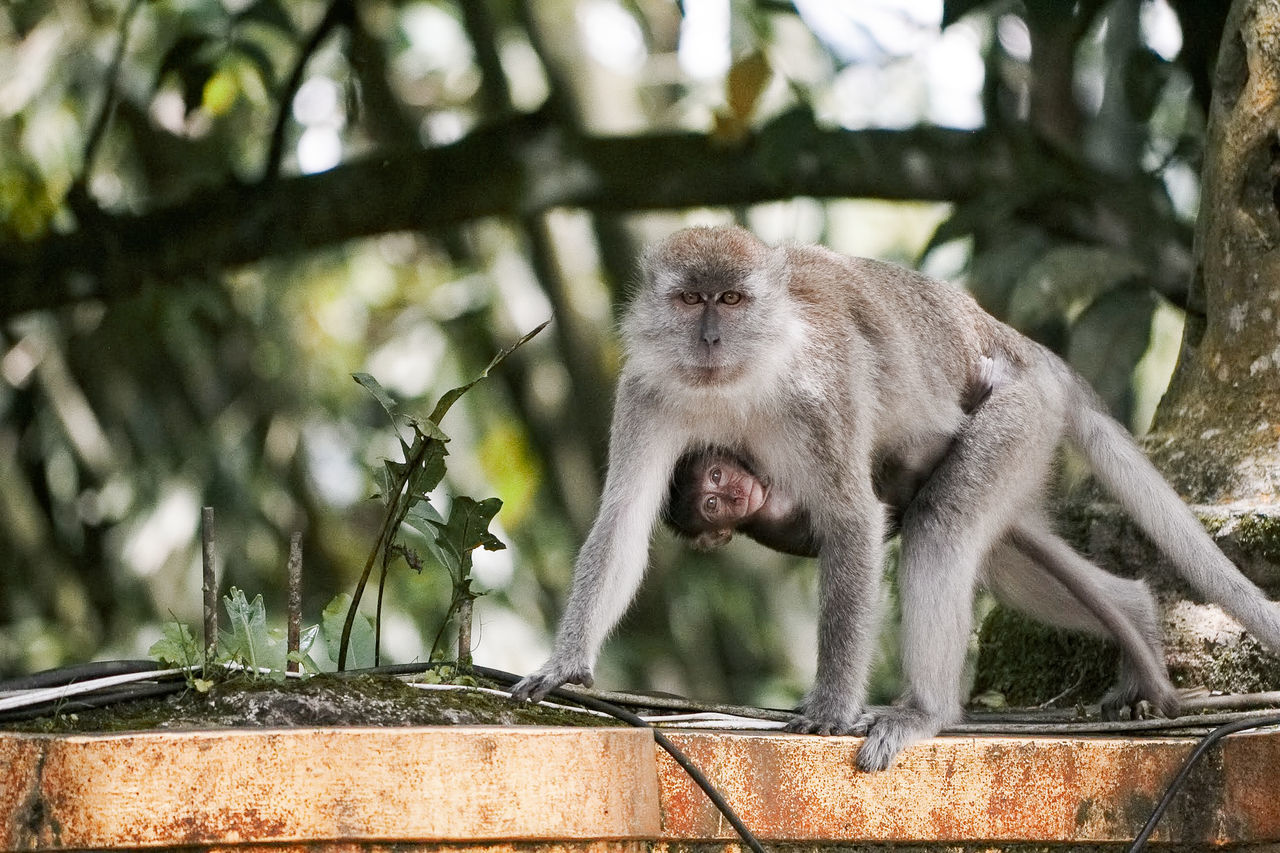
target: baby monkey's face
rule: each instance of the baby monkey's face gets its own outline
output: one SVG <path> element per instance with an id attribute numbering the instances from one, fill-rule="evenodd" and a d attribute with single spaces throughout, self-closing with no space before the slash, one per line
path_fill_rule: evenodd
<path id="1" fill-rule="evenodd" d="M 753 516 L 764 506 L 768 496 L 768 489 L 760 479 L 735 460 L 712 455 L 701 460 L 694 472 L 694 480 L 698 485 L 698 497 L 693 503 L 702 519 L 708 527 L 720 529 L 734 527 Z"/>

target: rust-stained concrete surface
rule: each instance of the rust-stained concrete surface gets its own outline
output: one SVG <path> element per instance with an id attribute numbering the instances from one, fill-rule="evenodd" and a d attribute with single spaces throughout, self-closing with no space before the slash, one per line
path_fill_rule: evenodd
<path id="1" fill-rule="evenodd" d="M 0 849 L 272 845 L 269 850 L 373 850 L 395 843 L 436 852 L 636 853 L 716 849 L 736 836 L 693 783 L 640 729 L 446 728 L 187 731 L 95 736 L 0 735 Z M 1110 844 L 1131 841 L 1196 741 L 1191 738 L 945 736 L 915 745 L 887 773 L 863 774 L 852 769 L 860 739 L 775 734 L 667 732 L 703 770 L 762 839 L 808 849 L 831 845 L 950 844 L 974 848 Z M 1192 847 L 1227 844 L 1262 850 L 1280 842 L 1280 732 L 1234 735 L 1212 750 L 1154 837 Z"/>
<path id="2" fill-rule="evenodd" d="M 790 841 L 962 842 L 966 841 L 1073 842 L 1095 843 L 1132 841 L 1196 740 L 1177 738 L 939 737 L 906 750 L 890 770 L 879 774 L 859 773 L 851 764 L 861 740 L 779 734 L 669 735 L 708 775 L 747 824 L 761 837 Z M 1190 789 L 1165 816 L 1153 840 L 1205 843 L 1280 841 L 1280 734 L 1237 735 L 1208 756 L 1207 770 L 1192 775 Z M 680 839 L 733 839 L 733 830 L 673 761 L 659 754 L 664 834 Z"/>
<path id="3" fill-rule="evenodd" d="M 503 728 L 428 728 L 190 731 L 101 736 L 0 735 L 0 849 L 54 849 L 319 840 L 430 840 L 652 838 L 659 834 L 658 796 L 651 734 L 637 729 Z"/>

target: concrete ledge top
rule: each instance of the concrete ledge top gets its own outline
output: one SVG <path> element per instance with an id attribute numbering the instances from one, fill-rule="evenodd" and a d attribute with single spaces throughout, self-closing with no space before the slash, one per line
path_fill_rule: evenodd
<path id="1" fill-rule="evenodd" d="M 90 736 L 0 734 L 0 849 L 134 848 L 205 845 L 425 842 L 450 845 L 540 841 L 587 842 L 732 842 L 735 834 L 688 776 L 639 729 L 443 727 L 180 731 Z M 667 730 L 668 736 L 689 755 L 762 840 L 801 843 L 1115 843 L 1132 839 L 1196 742 L 1193 738 L 947 736 L 909 748 L 887 772 L 865 775 L 852 767 L 860 738 Z M 1155 839 L 1197 845 L 1280 843 L 1280 732 L 1233 735 L 1210 752 L 1162 823 Z"/>

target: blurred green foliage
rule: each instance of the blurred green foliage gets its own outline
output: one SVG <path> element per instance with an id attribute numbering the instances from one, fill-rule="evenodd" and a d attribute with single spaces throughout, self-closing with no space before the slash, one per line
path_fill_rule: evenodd
<path id="1" fill-rule="evenodd" d="M 688 221 L 742 220 L 771 240 L 823 240 L 838 249 L 917 264 L 965 284 L 986 307 L 1072 359 L 1124 419 L 1140 418 L 1168 375 L 1189 264 L 1211 39 L 1222 15 L 1193 2 L 982 2 L 837 4 L 851 27 L 832 31 L 808 13 L 814 3 L 734 2 L 721 30 L 697 32 L 695 0 L 498 0 L 458 3 L 441 0 L 20 0 L 0 6 L 0 270 L 63 263 L 68 294 L 25 277 L 27 310 L 0 320 L 0 674 L 146 651 L 170 616 L 198 621 L 198 509 L 216 507 L 222 583 L 282 596 L 288 536 L 303 530 L 307 613 L 353 585 L 381 518 L 369 473 L 394 456 L 376 403 L 347 377 L 366 371 L 413 410 L 474 374 L 520 333 L 554 313 L 552 329 L 514 355 L 451 415 L 452 463 L 440 493 L 496 493 L 506 502 L 495 531 L 512 549 L 476 557 L 478 661 L 518 669 L 538 664 L 599 491 L 617 350 L 613 329 L 642 242 Z M 496 138 L 524 163 L 531 212 L 440 228 L 314 240 L 170 278 L 140 275 L 130 296 L 103 295 L 54 250 L 65 235 L 88 235 L 107 266 L 131 217 L 212 193 L 245 193 L 244 219 L 228 227 L 210 207 L 209 230 L 227 245 L 248 246 L 283 220 L 312 220 L 306 183 L 290 184 L 290 214 L 255 215 L 252 191 L 270 181 L 365 161 L 397 168 L 399 152 L 440 148 L 517 114 L 551 122 L 559 140 L 705 134 L 730 157 L 767 126 L 774 134 L 756 162 L 769 193 L 731 210 L 542 209 L 534 195 L 591 179 L 516 135 Z M 708 697 L 781 703 L 795 701 L 813 669 L 813 568 L 736 544 L 723 555 L 691 554 L 660 534 L 647 583 L 603 660 L 600 684 L 684 690 Z M 392 660 L 423 657 L 451 602 L 448 579 L 393 571 L 383 646 Z M 844 134 L 850 166 L 902 176 L 888 194 L 929 204 L 853 201 L 835 174 L 829 199 L 795 198 L 785 182 L 833 129 Z M 1004 178 L 965 177 L 972 158 L 918 145 L 910 129 L 949 124 L 985 136 Z M 351 207 L 321 212 L 341 223 L 390 201 L 350 187 Z M 161 220 L 145 236 L 149 257 L 163 259 L 179 251 Z M 636 197 L 663 190 L 663 174 L 635 173 Z M 893 155 L 864 164 L 869 150 Z"/>

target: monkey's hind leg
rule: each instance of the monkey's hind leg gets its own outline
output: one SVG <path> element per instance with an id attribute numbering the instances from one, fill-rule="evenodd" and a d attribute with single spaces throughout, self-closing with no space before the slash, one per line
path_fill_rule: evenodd
<path id="1" fill-rule="evenodd" d="M 994 548 L 983 567 L 987 585 L 1000 601 L 1051 625 L 1113 638 L 1120 646 L 1122 655 L 1119 681 L 1101 701 L 1104 714 L 1115 717 L 1121 709 L 1146 700 L 1167 716 L 1176 716 L 1179 704 L 1177 693 L 1166 674 L 1156 603 L 1144 582 L 1117 577 L 1101 569 L 1076 552 L 1041 519 L 1027 519 L 1018 525 Z"/>
<path id="2" fill-rule="evenodd" d="M 951 448 L 903 514 L 898 578 L 900 596 L 902 661 L 908 689 L 895 707 L 877 714 L 856 759 L 860 769 L 875 770 L 887 768 L 902 749 L 959 719 L 962 712 L 961 681 L 971 628 L 973 599 L 981 560 L 1025 508 L 1038 504 L 1039 493 L 1061 433 L 1060 399 L 1053 395 L 1053 381 L 1033 369 L 993 392 L 956 436 Z"/>

